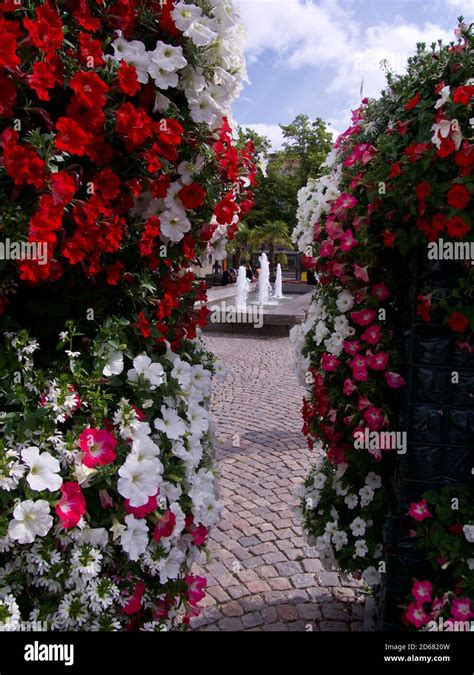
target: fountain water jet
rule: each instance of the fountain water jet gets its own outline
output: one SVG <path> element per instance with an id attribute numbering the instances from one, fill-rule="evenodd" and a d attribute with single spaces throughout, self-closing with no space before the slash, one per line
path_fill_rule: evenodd
<path id="1" fill-rule="evenodd" d="M 269 264 L 267 256 L 264 251 L 259 258 L 260 264 L 260 272 L 258 282 L 258 304 L 261 305 L 269 304 L 269 297 L 271 288 L 270 279 L 270 271 Z"/>
<path id="2" fill-rule="evenodd" d="M 241 311 L 245 311 L 247 306 L 247 298 L 250 288 L 250 283 L 246 275 L 246 269 L 244 266 L 240 266 L 238 272 L 237 280 L 236 285 L 237 290 L 236 293 L 236 309 Z"/>
<path id="3" fill-rule="evenodd" d="M 274 299 L 278 300 L 283 299 L 282 284 L 282 268 L 280 263 L 278 263 L 277 268 L 275 286 L 274 295 Z"/>

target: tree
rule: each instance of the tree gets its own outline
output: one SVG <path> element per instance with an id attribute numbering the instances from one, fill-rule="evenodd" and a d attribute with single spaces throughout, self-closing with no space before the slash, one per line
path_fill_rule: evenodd
<path id="1" fill-rule="evenodd" d="M 277 220 L 276 221 L 268 222 L 254 230 L 254 241 L 258 242 L 259 244 L 268 245 L 270 270 L 272 275 L 274 273 L 275 255 L 275 250 L 276 246 L 292 246 L 288 225 L 285 221 Z"/>
<path id="2" fill-rule="evenodd" d="M 242 145 L 247 139 L 254 142 L 259 162 L 254 207 L 245 220 L 249 228 L 258 227 L 265 223 L 284 221 L 290 231 L 295 225 L 297 205 L 297 193 L 307 182 L 309 177 L 316 178 L 321 174 L 321 166 L 331 148 L 332 138 L 324 122 L 319 118 L 312 121 L 305 115 L 298 115 L 294 121 L 288 125 L 280 125 L 285 139 L 282 150 L 271 153 L 269 150 L 271 146 L 270 140 L 250 129 L 240 130 L 240 141 Z M 265 160 L 269 160 L 266 167 Z"/>

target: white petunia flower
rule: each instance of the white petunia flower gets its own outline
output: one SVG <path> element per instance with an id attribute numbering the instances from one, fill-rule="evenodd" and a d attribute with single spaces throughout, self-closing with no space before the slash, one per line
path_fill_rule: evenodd
<path id="1" fill-rule="evenodd" d="M 132 456 L 129 456 L 126 461 L 120 468 L 118 473 L 120 477 L 117 484 L 117 489 L 120 495 L 129 500 L 132 507 L 137 507 L 142 506 L 147 503 L 149 497 L 156 495 L 158 491 L 160 482 L 160 476 L 162 472 L 162 466 L 160 460 L 145 460 L 139 461 Z"/>
<path id="2" fill-rule="evenodd" d="M 350 510 L 353 510 L 358 504 L 359 500 L 357 495 L 352 494 L 348 494 L 345 498 L 344 501 Z"/>
<path id="3" fill-rule="evenodd" d="M 145 519 L 136 519 L 132 514 L 125 516 L 125 521 L 127 528 L 120 536 L 120 542 L 122 547 L 128 555 L 131 560 L 138 560 L 147 548 L 149 540 L 148 527 Z"/>
<path id="4" fill-rule="evenodd" d="M 354 556 L 352 557 L 364 557 L 366 556 L 368 552 L 368 548 L 365 540 L 361 539 L 360 539 L 355 542 L 355 548 L 356 552 Z"/>
<path id="5" fill-rule="evenodd" d="M 375 490 L 380 488 L 382 484 L 382 481 L 381 476 L 373 472 L 369 472 L 366 477 L 365 482 L 368 486 Z"/>
<path id="6" fill-rule="evenodd" d="M 360 517 L 356 517 L 350 525 L 350 528 L 354 537 L 359 537 L 364 535 L 366 531 L 366 527 L 367 525 L 365 521 Z"/>
<path id="7" fill-rule="evenodd" d="M 362 508 L 368 505 L 373 501 L 374 495 L 374 490 L 367 485 L 362 488 L 359 491 L 360 500 L 360 504 Z"/>
<path id="8" fill-rule="evenodd" d="M 379 571 L 374 567 L 370 566 L 363 572 L 362 576 L 366 583 L 370 586 L 378 586 L 381 581 L 381 575 Z"/>
<path id="9" fill-rule="evenodd" d="M 163 432 L 170 439 L 178 440 L 180 438 L 186 433 L 186 426 L 183 420 L 179 416 L 175 410 L 162 405 L 161 410 L 162 419 L 157 418 L 154 423 L 157 430 Z"/>
<path id="10" fill-rule="evenodd" d="M 133 382 L 137 380 L 140 375 L 150 383 L 150 389 L 154 390 L 164 382 L 164 371 L 162 365 L 159 363 L 154 363 L 146 354 L 142 354 L 133 359 L 133 364 L 134 368 L 128 371 L 127 375 L 129 380 Z"/>
<path id="11" fill-rule="evenodd" d="M 124 366 L 124 362 L 123 353 L 118 351 L 113 351 L 108 355 L 107 360 L 102 372 L 104 376 L 109 377 L 113 375 L 119 375 L 123 372 Z"/>
<path id="12" fill-rule="evenodd" d="M 352 309 L 354 305 L 354 299 L 352 295 L 349 290 L 343 290 L 339 295 L 336 302 L 337 307 L 340 312 L 344 313 Z"/>
<path id="13" fill-rule="evenodd" d="M 176 243 L 182 240 L 185 233 L 191 229 L 191 224 L 186 215 L 186 211 L 182 208 L 177 207 L 164 211 L 160 216 L 160 228 L 161 234 L 172 242 Z"/>
<path id="14" fill-rule="evenodd" d="M 188 4 L 184 2 L 177 2 L 171 13 L 172 18 L 177 28 L 182 32 L 188 29 L 192 23 L 200 18 L 202 14 L 201 8 L 193 4 Z"/>
<path id="15" fill-rule="evenodd" d="M 154 77 L 153 70 L 156 67 L 163 71 L 174 72 L 183 68 L 187 65 L 187 62 L 183 55 L 183 50 L 181 46 L 177 47 L 158 41 L 154 50 L 148 53 L 149 54 L 150 62 L 149 72 L 152 77 Z"/>
<path id="16" fill-rule="evenodd" d="M 467 541 L 470 543 L 474 543 L 474 525 L 468 525 L 468 524 L 463 526 L 463 532 Z"/>
<path id="17" fill-rule="evenodd" d="M 22 450 L 21 457 L 23 461 L 30 469 L 26 479 L 31 489 L 40 492 L 46 490 L 53 492 L 57 490 L 61 487 L 63 480 L 59 473 L 61 468 L 59 461 L 47 452 L 40 453 L 37 447 L 33 446 Z"/>
<path id="18" fill-rule="evenodd" d="M 16 506 L 13 512 L 13 520 L 10 521 L 8 528 L 8 533 L 11 538 L 17 541 L 21 544 L 28 544 L 33 542 L 37 536 L 43 537 L 48 533 L 53 524 L 53 519 L 50 513 L 50 507 L 47 501 L 41 499 L 36 501 L 28 500 L 22 502 Z"/>
<path id="19" fill-rule="evenodd" d="M 343 546 L 347 545 L 348 541 L 348 538 L 346 532 L 342 531 L 337 531 L 333 533 L 332 538 L 332 542 L 336 551 L 339 551 Z"/>

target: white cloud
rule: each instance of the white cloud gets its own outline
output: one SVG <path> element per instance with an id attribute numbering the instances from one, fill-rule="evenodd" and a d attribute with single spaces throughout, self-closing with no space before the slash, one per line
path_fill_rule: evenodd
<path id="1" fill-rule="evenodd" d="M 254 124 L 243 124 L 244 128 L 249 128 L 253 130 L 259 134 L 265 136 L 269 138 L 272 144 L 271 150 L 274 151 L 281 149 L 283 141 L 283 136 L 282 131 L 279 124 L 252 123 Z"/>
<path id="2" fill-rule="evenodd" d="M 447 0 L 448 5 L 453 6 L 458 12 L 464 13 L 465 18 L 468 19 L 472 18 L 474 11 L 474 4 L 473 0 Z"/>
<path id="3" fill-rule="evenodd" d="M 414 53 L 417 41 L 429 43 L 440 38 L 447 42 L 453 39 L 454 34 L 429 21 L 421 26 L 406 22 L 395 14 L 392 23 L 383 22 L 363 28 L 357 18 L 357 14 L 341 7 L 336 0 L 321 0 L 317 3 L 309 1 L 304 5 L 297 0 L 238 0 L 242 16 L 247 28 L 247 53 L 250 60 L 257 60 L 266 51 L 273 51 L 277 55 L 275 67 L 291 70 L 306 67 L 323 68 L 333 76 L 326 93 L 344 93 L 354 105 L 358 102 L 362 77 L 364 81 L 364 96 L 377 96 L 385 85 L 385 77 L 379 63 L 385 59 L 393 71 L 401 73 L 408 57 Z M 452 4 L 472 4 L 473 0 L 446 0 Z"/>

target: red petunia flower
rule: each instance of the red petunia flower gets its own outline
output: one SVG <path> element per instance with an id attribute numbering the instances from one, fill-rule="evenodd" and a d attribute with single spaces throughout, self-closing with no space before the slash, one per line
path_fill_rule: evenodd
<path id="1" fill-rule="evenodd" d="M 418 92 L 413 98 L 409 100 L 407 104 L 403 108 L 408 111 L 416 107 L 420 101 L 421 99 L 421 94 Z"/>
<path id="2" fill-rule="evenodd" d="M 117 75 L 120 89 L 125 93 L 133 97 L 140 89 L 140 84 L 138 80 L 137 72 L 135 66 L 129 65 L 126 61 L 122 60 Z"/>
<path id="3" fill-rule="evenodd" d="M 92 142 L 92 137 L 81 128 L 77 122 L 69 118 L 61 117 L 56 124 L 57 133 L 55 143 L 58 149 L 68 152 L 73 155 L 81 156 L 86 154 L 88 144 Z"/>
<path id="4" fill-rule="evenodd" d="M 437 151 L 437 155 L 442 158 L 446 158 L 447 157 L 456 151 L 456 145 L 454 141 L 450 138 L 442 138 L 440 146 Z"/>
<path id="5" fill-rule="evenodd" d="M 453 93 L 453 98 L 452 96 L 454 102 L 460 104 L 468 105 L 474 95 L 474 86 L 470 85 L 465 85 L 456 88 Z"/>
<path id="6" fill-rule="evenodd" d="M 51 89 L 55 86 L 56 80 L 47 64 L 41 61 L 33 63 L 33 73 L 27 76 L 28 85 L 35 91 L 39 99 L 45 101 L 50 100 L 49 89 Z"/>
<path id="7" fill-rule="evenodd" d="M 151 323 L 147 320 L 143 311 L 142 310 L 138 316 L 138 321 L 137 326 L 141 332 L 144 338 L 147 338 L 151 336 Z"/>
<path id="8" fill-rule="evenodd" d="M 429 183 L 425 181 L 416 186 L 416 192 L 417 196 L 420 201 L 424 201 L 429 195 L 431 192 L 431 187 Z"/>
<path id="9" fill-rule="evenodd" d="M 34 45 L 46 53 L 54 53 L 61 49 L 64 37 L 63 30 L 63 26 L 59 15 L 57 11 L 53 10 L 48 2 L 36 8 L 35 12 L 36 18 L 32 20 L 24 17 L 23 24 L 28 31 L 29 35 Z"/>
<path id="10" fill-rule="evenodd" d="M 186 209 L 195 209 L 201 206 L 205 200 L 206 192 L 202 186 L 195 182 L 194 182 L 189 185 L 184 186 L 178 193 L 178 195 Z"/>
<path id="11" fill-rule="evenodd" d="M 448 192 L 447 197 L 448 204 L 452 207 L 461 210 L 465 208 L 471 198 L 470 194 L 468 190 L 465 185 L 459 184 L 453 184 Z"/>
<path id="12" fill-rule="evenodd" d="M 8 117 L 12 116 L 17 97 L 16 89 L 11 79 L 4 74 L 0 74 L 0 117 Z"/>
<path id="13" fill-rule="evenodd" d="M 455 216 L 447 221 L 447 232 L 452 238 L 461 239 L 465 236 L 470 229 L 469 224 L 464 221 L 460 216 Z"/>
<path id="14" fill-rule="evenodd" d="M 125 269 L 123 264 L 119 261 L 117 261 L 106 268 L 107 276 L 107 283 L 112 286 L 114 286 L 118 284 L 121 278 L 122 270 Z"/>
<path id="15" fill-rule="evenodd" d="M 94 193 L 99 196 L 103 200 L 109 202 L 116 198 L 120 191 L 120 178 L 109 168 L 105 168 L 95 176 L 93 181 Z"/>
<path id="16" fill-rule="evenodd" d="M 109 89 L 108 85 L 94 72 L 88 72 L 80 71 L 71 78 L 69 85 L 71 89 L 75 92 L 77 101 L 82 105 L 88 108 L 100 108 L 104 106 L 107 100 L 105 95 Z"/>
<path id="17" fill-rule="evenodd" d="M 16 53 L 17 45 L 17 40 L 21 35 L 19 23 L 16 21 L 6 21 L 3 16 L 3 14 L 0 14 L 0 32 L 1 36 L 0 45 L 0 67 L 4 67 L 12 69 L 19 65 L 21 61 L 19 57 Z"/>
<path id="18" fill-rule="evenodd" d="M 118 110 L 116 115 L 117 121 L 116 131 L 125 138 L 127 149 L 132 150 L 137 146 L 143 144 L 146 139 L 151 137 L 153 133 L 153 124 L 151 119 L 143 109 L 134 107 L 131 103 L 124 103 Z"/>
<path id="19" fill-rule="evenodd" d="M 53 202 L 56 205 L 65 205 L 69 203 L 77 190 L 77 181 L 73 176 L 65 171 L 60 171 L 51 175 L 50 183 Z"/>
<path id="20" fill-rule="evenodd" d="M 466 329 L 468 325 L 468 320 L 465 315 L 459 312 L 453 312 L 448 319 L 448 323 L 450 327 L 454 332 L 458 332 L 463 333 Z"/>
<path id="21" fill-rule="evenodd" d="M 88 33 L 82 32 L 79 35 L 79 47 L 81 63 L 88 68 L 95 68 L 104 65 L 104 61 L 101 41 L 93 38 Z"/>
<path id="22" fill-rule="evenodd" d="M 45 186 L 46 164 L 33 147 L 16 143 L 17 135 L 15 131 L 4 145 L 3 152 L 3 157 L 5 169 L 8 175 L 15 180 L 15 184 L 20 185 L 26 183 L 40 189 Z"/>

